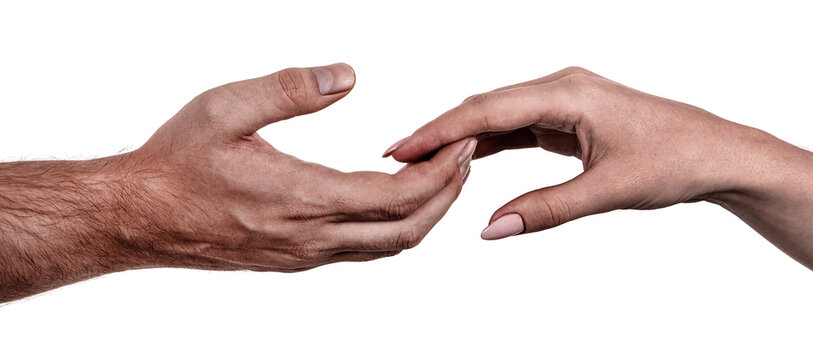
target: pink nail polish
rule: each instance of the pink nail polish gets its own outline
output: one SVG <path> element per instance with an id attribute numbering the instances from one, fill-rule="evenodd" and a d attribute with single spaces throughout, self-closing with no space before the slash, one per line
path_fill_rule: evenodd
<path id="1" fill-rule="evenodd" d="M 484 229 L 480 237 L 485 240 L 495 240 L 504 238 L 522 233 L 524 230 L 524 224 L 520 215 L 514 213 L 505 215 L 497 219 Z"/>
<path id="2" fill-rule="evenodd" d="M 409 138 L 410 137 L 406 137 L 400 140 L 399 140 L 388 148 L 382 156 L 384 158 L 385 158 L 391 155 L 398 147 L 406 142 Z"/>

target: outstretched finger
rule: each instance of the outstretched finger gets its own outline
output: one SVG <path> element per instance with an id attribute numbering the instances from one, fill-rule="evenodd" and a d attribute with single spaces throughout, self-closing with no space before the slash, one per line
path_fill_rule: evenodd
<path id="1" fill-rule="evenodd" d="M 553 82 L 491 93 L 485 93 L 473 97 L 417 130 L 414 134 L 397 144 L 390 153 L 397 161 L 408 162 L 417 160 L 444 145 L 466 137 L 492 132 L 500 132 L 511 131 L 538 123 L 548 128 L 573 133 L 587 106 L 583 82 L 582 78 L 576 78 L 571 75 Z"/>
<path id="2" fill-rule="evenodd" d="M 468 168 L 462 178 L 458 178 L 409 216 L 400 220 L 388 221 L 354 222 L 336 224 L 330 231 L 336 236 L 336 241 L 333 245 L 337 249 L 347 251 L 398 251 L 411 248 L 417 245 L 442 218 L 446 213 L 459 195 L 468 172 Z"/>
<path id="3" fill-rule="evenodd" d="M 338 219 L 342 221 L 378 221 L 399 220 L 407 217 L 449 185 L 462 178 L 477 145 L 477 141 L 473 137 L 446 146 L 433 155 L 429 160 L 409 164 L 393 175 L 383 173 L 363 172 L 345 174 L 337 181 L 332 181 L 334 201 L 343 204 Z"/>

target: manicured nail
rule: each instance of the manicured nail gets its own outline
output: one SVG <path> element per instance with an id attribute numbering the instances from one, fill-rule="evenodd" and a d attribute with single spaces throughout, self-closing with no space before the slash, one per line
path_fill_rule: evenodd
<path id="1" fill-rule="evenodd" d="M 469 164 L 466 169 L 465 173 L 464 173 L 462 178 L 462 182 L 465 183 L 470 173 L 471 167 L 471 165 Z"/>
<path id="2" fill-rule="evenodd" d="M 495 240 L 504 238 L 522 233 L 524 230 L 524 224 L 520 215 L 514 213 L 505 215 L 497 219 L 484 229 L 481 234 L 481 238 L 485 240 Z"/>
<path id="3" fill-rule="evenodd" d="M 391 155 L 398 147 L 406 142 L 409 138 L 410 137 L 406 137 L 400 140 L 399 140 L 388 148 L 384 153 L 381 158 L 385 158 Z"/>
<path id="4" fill-rule="evenodd" d="M 339 93 L 352 88 L 355 80 L 355 75 L 353 69 L 348 65 L 341 63 L 320 67 L 314 68 L 310 70 L 314 75 L 318 83 L 320 94 L 327 95 Z"/>
<path id="5" fill-rule="evenodd" d="M 467 142 L 458 158 L 458 164 L 461 177 L 464 176 L 466 169 L 470 164 L 473 155 L 477 145 L 477 139 L 472 139 Z"/>

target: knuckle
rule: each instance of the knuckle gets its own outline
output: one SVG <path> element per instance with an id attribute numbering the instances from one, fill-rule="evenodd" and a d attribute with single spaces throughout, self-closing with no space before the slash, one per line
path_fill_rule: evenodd
<path id="1" fill-rule="evenodd" d="M 229 93 L 228 89 L 229 85 L 225 85 L 220 87 L 211 89 L 204 92 L 197 96 L 193 101 L 197 113 L 206 119 L 216 119 L 221 118 L 228 112 L 229 100 Z"/>
<path id="2" fill-rule="evenodd" d="M 321 251 L 312 247 L 305 245 L 307 246 L 303 246 L 297 247 L 291 250 L 291 254 L 298 262 L 303 263 L 309 263 L 314 261 L 318 259 L 321 255 Z"/>
<path id="3" fill-rule="evenodd" d="M 392 179 L 395 184 L 395 186 L 404 188 L 404 191 L 408 191 L 406 186 L 409 184 L 413 185 L 417 183 L 423 183 L 423 180 L 437 179 L 438 173 L 442 173 L 446 169 L 427 163 L 418 163 L 416 164 L 408 164 L 403 171 L 400 171 L 392 176 Z"/>
<path id="4" fill-rule="evenodd" d="M 562 224 L 568 219 L 570 218 L 570 210 L 566 202 L 556 198 L 545 198 L 547 199 L 542 199 L 539 211 L 535 212 L 535 223 L 538 224 L 540 230 L 552 228 Z"/>
<path id="5" fill-rule="evenodd" d="M 273 99 L 277 97 L 283 110 L 301 112 L 312 99 L 308 85 L 309 80 L 305 75 L 302 69 L 294 68 L 289 68 L 278 72 L 276 78 L 276 83 L 272 80 L 267 82 L 264 87 L 268 97 Z M 277 89 L 279 90 L 277 96 L 274 96 Z"/>
<path id="6" fill-rule="evenodd" d="M 573 99 L 578 99 L 583 102 L 597 105 L 607 98 L 608 90 L 605 79 L 590 75 L 575 73 L 566 76 L 556 81 L 556 91 L 561 93 L 563 96 L 567 96 Z"/>
<path id="7" fill-rule="evenodd" d="M 415 228 L 411 226 L 402 226 L 399 230 L 396 236 L 395 241 L 395 247 L 394 247 L 397 251 L 409 249 L 413 248 L 419 244 L 422 239 L 418 234 Z"/>
<path id="8" fill-rule="evenodd" d="M 583 73 L 573 73 L 565 76 L 561 78 L 558 82 L 568 87 L 582 88 L 596 86 L 596 78 L 591 75 Z"/>
<path id="9" fill-rule="evenodd" d="M 482 94 L 477 94 L 470 96 L 464 100 L 463 104 L 470 106 L 479 107 L 485 107 L 491 100 L 493 96 L 489 93 L 480 93 Z"/>
<path id="10" fill-rule="evenodd" d="M 489 112 L 485 110 L 490 107 L 494 100 L 495 95 L 492 93 L 482 93 L 471 96 L 464 101 L 463 106 L 473 108 L 473 112 L 478 114 L 478 132 L 484 132 L 489 131 L 494 121 L 489 117 Z"/>
<path id="11" fill-rule="evenodd" d="M 412 197 L 403 195 L 399 195 L 390 200 L 384 210 L 383 218 L 392 219 L 406 219 L 418 206 L 418 201 Z"/>
<path id="12" fill-rule="evenodd" d="M 400 254 L 402 250 L 398 249 L 400 250 L 395 250 L 386 252 L 382 257 L 391 257 Z"/>
<path id="13" fill-rule="evenodd" d="M 594 75 L 594 73 L 584 68 L 577 66 L 570 66 L 561 70 L 560 73 L 566 75 L 578 74 L 589 75 Z"/>

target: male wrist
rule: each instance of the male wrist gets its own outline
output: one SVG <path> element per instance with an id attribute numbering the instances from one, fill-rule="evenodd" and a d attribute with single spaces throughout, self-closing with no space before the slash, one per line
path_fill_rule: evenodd
<path id="1" fill-rule="evenodd" d="M 122 206 L 124 184 L 114 170 L 118 164 L 114 157 L 83 161 L 43 161 L 8 163 L 0 164 L 0 249 L 4 254 L 5 271 L 0 276 L 0 283 L 5 288 L 3 301 L 38 292 L 103 274 L 144 266 L 144 258 L 123 243 L 121 233 L 127 227 L 126 208 Z"/>
<path id="2" fill-rule="evenodd" d="M 152 171 L 143 167 L 143 163 L 136 159 L 137 153 L 131 152 L 107 158 L 91 160 L 101 162 L 101 167 L 97 166 L 95 173 L 91 175 L 98 194 L 99 207 L 101 211 L 90 216 L 90 226 L 95 227 L 96 232 L 104 235 L 104 241 L 122 258 L 116 259 L 124 269 L 152 267 L 167 264 L 158 260 L 153 241 L 161 236 L 163 229 L 159 224 L 160 220 L 158 215 L 164 207 L 161 199 L 151 195 L 150 185 L 155 177 Z M 164 216 L 171 215 L 165 212 Z"/>
<path id="3" fill-rule="evenodd" d="M 72 191 L 63 192 L 63 211 L 75 213 L 71 220 L 67 217 L 63 219 L 72 223 L 67 225 L 75 231 L 68 231 L 67 242 L 73 243 L 81 249 L 86 249 L 88 256 L 108 272 L 120 271 L 144 266 L 144 258 L 128 238 L 132 232 L 130 228 L 133 223 L 130 219 L 136 216 L 132 198 L 138 192 L 136 184 L 127 176 L 128 172 L 126 158 L 130 155 L 125 154 L 109 157 L 75 162 L 67 165 L 70 169 L 64 180 L 76 188 Z M 54 216 L 63 216 L 65 213 Z"/>

